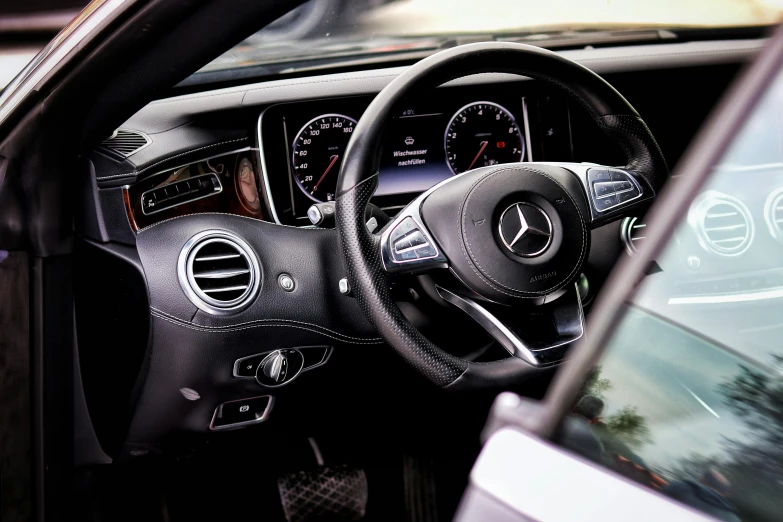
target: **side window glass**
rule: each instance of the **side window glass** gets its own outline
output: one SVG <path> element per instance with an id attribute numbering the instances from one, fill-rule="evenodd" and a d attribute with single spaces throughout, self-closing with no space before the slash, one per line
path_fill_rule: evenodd
<path id="1" fill-rule="evenodd" d="M 709 182 L 691 204 L 689 212 L 630 302 L 603 356 L 562 427 L 562 445 L 652 489 L 723 521 L 777 521 L 783 512 L 783 75 L 774 81 L 713 172 Z M 635 236 L 644 237 L 642 226 Z"/>

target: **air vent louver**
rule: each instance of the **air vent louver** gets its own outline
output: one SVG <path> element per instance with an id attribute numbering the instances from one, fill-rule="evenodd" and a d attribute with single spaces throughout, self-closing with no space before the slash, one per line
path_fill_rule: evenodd
<path id="1" fill-rule="evenodd" d="M 641 241 L 643 241 L 646 237 L 646 224 L 636 217 L 628 217 L 623 219 L 621 226 L 621 238 L 629 254 L 633 254 L 638 250 Z"/>
<path id="2" fill-rule="evenodd" d="M 249 304 L 257 292 L 260 278 L 258 261 L 247 244 L 233 235 L 220 231 L 208 231 L 196 235 L 186 244 L 180 256 L 179 271 L 180 284 L 187 295 L 195 305 L 207 312 L 220 315 L 238 312 Z"/>
<path id="3" fill-rule="evenodd" d="M 150 138 L 143 133 L 131 130 L 119 129 L 114 132 L 111 136 L 102 142 L 102 146 L 111 150 L 121 155 L 126 158 L 139 151 L 151 143 Z"/>
<path id="4" fill-rule="evenodd" d="M 769 195 L 765 203 L 765 217 L 770 233 L 778 242 L 783 243 L 783 186 Z"/>
<path id="5" fill-rule="evenodd" d="M 698 197 L 689 213 L 689 222 L 695 230 L 700 244 L 706 251 L 725 256 L 735 256 L 744 253 L 751 244 L 754 234 L 754 228 L 751 215 L 747 207 L 737 198 L 713 191 L 710 191 Z"/>

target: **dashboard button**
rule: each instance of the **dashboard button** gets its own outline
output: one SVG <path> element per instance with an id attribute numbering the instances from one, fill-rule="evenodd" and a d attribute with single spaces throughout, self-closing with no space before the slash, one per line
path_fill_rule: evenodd
<path id="1" fill-rule="evenodd" d="M 255 378 L 257 368 L 260 363 L 267 355 L 267 353 L 259 354 L 239 359 L 234 363 L 234 376 L 244 378 Z"/>
<path id="2" fill-rule="evenodd" d="M 228 402 L 221 404 L 216 410 L 210 428 L 213 429 L 226 427 L 234 425 L 260 421 L 264 420 L 272 398 L 268 396 L 262 396 L 248 399 Z"/>
<path id="3" fill-rule="evenodd" d="M 596 168 L 588 170 L 588 181 L 592 183 L 597 182 L 608 182 L 612 181 L 612 175 L 610 171 L 605 169 L 599 169 Z"/>
<path id="4" fill-rule="evenodd" d="M 400 253 L 413 247 L 411 243 L 407 236 L 397 240 L 394 244 L 394 248 L 396 253 Z"/>
<path id="5" fill-rule="evenodd" d="M 618 196 L 613 194 L 603 198 L 594 200 L 594 203 L 597 210 L 601 211 L 605 211 L 619 204 Z"/>
<path id="6" fill-rule="evenodd" d="M 416 230 L 407 236 L 406 237 L 412 247 L 416 247 L 427 244 L 426 240 L 420 231 Z"/>
<path id="7" fill-rule="evenodd" d="M 402 261 L 407 261 L 414 260 L 418 258 L 415 250 L 411 249 L 397 254 L 395 254 L 395 260 Z"/>
<path id="8" fill-rule="evenodd" d="M 593 184 L 593 190 L 597 198 L 602 198 L 614 194 L 614 184 L 611 182 L 597 182 Z"/>
<path id="9" fill-rule="evenodd" d="M 609 172 L 611 176 L 611 181 L 628 181 L 629 177 L 627 173 L 619 170 L 613 170 Z"/>
<path id="10" fill-rule="evenodd" d="M 398 239 L 406 235 L 414 230 L 418 230 L 418 227 L 415 222 L 412 218 L 408 217 L 401 222 L 392 232 L 390 236 L 390 240 L 394 243 Z"/>
<path id="11" fill-rule="evenodd" d="M 620 192 L 624 192 L 629 191 L 634 189 L 634 185 L 628 180 L 623 181 L 616 181 L 612 183 L 615 192 L 619 193 Z"/>
<path id="12" fill-rule="evenodd" d="M 624 203 L 632 200 L 639 195 L 638 191 L 635 188 L 621 192 L 616 195 L 618 204 Z"/>
<path id="13" fill-rule="evenodd" d="M 437 255 L 437 253 L 435 249 L 432 245 L 426 244 L 415 249 L 415 253 L 418 259 L 423 259 L 433 257 Z"/>

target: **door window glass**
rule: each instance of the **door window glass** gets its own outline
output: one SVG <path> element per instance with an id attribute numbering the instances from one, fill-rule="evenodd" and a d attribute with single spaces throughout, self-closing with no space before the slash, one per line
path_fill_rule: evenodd
<path id="1" fill-rule="evenodd" d="M 564 420 L 562 443 L 571 449 L 623 475 L 721 520 L 766 521 L 779 519 L 783 509 L 783 75 L 774 81 L 723 157 L 705 187 L 691 205 L 687 215 L 629 303 L 601 361 L 592 374 L 571 414 Z M 644 240 L 644 222 L 636 221 L 635 237 Z"/>

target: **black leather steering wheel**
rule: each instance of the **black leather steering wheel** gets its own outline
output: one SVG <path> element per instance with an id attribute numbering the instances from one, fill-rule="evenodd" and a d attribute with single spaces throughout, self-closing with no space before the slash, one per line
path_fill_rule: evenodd
<path id="1" fill-rule="evenodd" d="M 590 229 L 609 223 L 652 199 L 668 177 L 669 171 L 656 141 L 633 107 L 605 80 L 579 64 L 544 49 L 515 43 L 477 43 L 446 50 L 420 61 L 391 82 L 370 104 L 353 132 L 337 184 L 336 227 L 348 269 L 351 288 L 375 329 L 406 361 L 435 384 L 452 389 L 505 387 L 518 382 L 526 375 L 561 361 L 569 345 L 583 334 L 581 302 L 574 286 L 589 251 Z M 381 139 L 384 128 L 392 118 L 399 100 L 463 76 L 488 72 L 513 73 L 546 82 L 576 100 L 610 138 L 624 150 L 628 163 L 620 168 L 578 163 L 517 163 L 482 167 L 454 176 L 419 196 L 378 233 L 368 233 L 364 212 L 378 184 Z M 455 287 L 438 289 L 442 298 L 471 315 L 513 356 L 489 363 L 467 362 L 430 343 L 403 315 L 390 296 L 390 278 L 394 272 L 417 272 L 447 268 L 453 273 Z M 486 303 L 509 311 L 536 305 L 550 315 L 558 337 L 546 343 L 524 341 L 518 329 L 487 309 Z"/>

